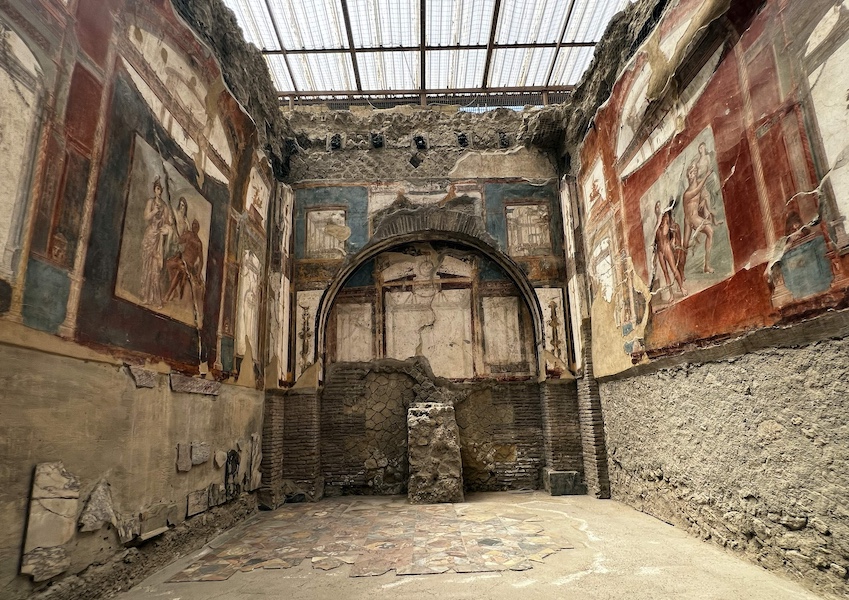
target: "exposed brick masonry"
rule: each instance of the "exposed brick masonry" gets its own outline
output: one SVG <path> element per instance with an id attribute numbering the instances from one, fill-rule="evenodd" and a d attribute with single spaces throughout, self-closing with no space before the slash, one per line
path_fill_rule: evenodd
<path id="1" fill-rule="evenodd" d="M 572 380 L 546 382 L 540 385 L 540 394 L 546 466 L 559 471 L 575 471 L 583 475 L 584 468 L 582 456 L 582 440 L 578 417 L 577 381 Z"/>
<path id="2" fill-rule="evenodd" d="M 289 390 L 286 394 L 284 405 L 285 418 L 283 429 L 283 479 L 290 480 L 314 499 L 321 497 L 323 484 L 319 475 L 320 459 L 319 434 L 319 398 L 314 390 Z"/>
<path id="3" fill-rule="evenodd" d="M 585 481 L 589 492 L 600 498 L 610 498 L 610 485 L 608 471 L 604 424 L 598 384 L 594 377 L 592 363 L 592 333 L 590 320 L 586 320 L 582 325 L 581 332 L 584 343 L 582 351 L 584 364 L 583 377 L 578 380 L 577 391 L 584 466 Z"/>
<path id="4" fill-rule="evenodd" d="M 262 438 L 262 460 L 261 464 L 262 476 L 261 486 L 259 492 L 259 501 L 262 506 L 271 509 L 275 508 L 283 502 L 282 490 L 283 474 L 284 440 L 284 413 L 285 391 L 281 390 L 268 390 L 265 397 Z"/>

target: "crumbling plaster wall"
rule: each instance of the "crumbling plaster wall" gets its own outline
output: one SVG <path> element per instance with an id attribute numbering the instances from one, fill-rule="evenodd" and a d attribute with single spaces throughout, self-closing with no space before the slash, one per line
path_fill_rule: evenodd
<path id="1" fill-rule="evenodd" d="M 3 159 L 14 171 L 18 145 L 27 151 L 14 188 L 0 200 L 2 214 L 14 214 L 3 256 L 12 258 L 12 270 L 0 268 L 0 449 L 0 598 L 74 598 L 109 594 L 124 589 L 257 509 L 252 491 L 259 487 L 263 401 L 261 386 L 266 345 L 263 318 L 267 236 L 274 240 L 277 275 L 285 269 L 285 229 L 291 230 L 291 204 L 275 185 L 285 174 L 287 129 L 261 55 L 244 42 L 233 17 L 221 2 L 12 0 L 1 4 L 3 89 L 0 93 L 17 98 L 24 83 L 32 126 L 21 127 L 16 112 L 4 126 Z M 33 472 L 57 472 L 60 461 L 73 483 L 69 497 L 60 498 L 64 512 L 51 517 L 33 491 Z M 94 490 L 105 490 L 107 481 L 114 515 L 95 531 L 80 531 L 79 520 Z M 43 523 L 61 521 L 60 534 Z M 237 338 L 250 340 L 240 353 Z M 59 545 L 35 543 L 62 538 Z M 159 293 L 136 293 L 147 286 Z M 246 250 L 254 258 L 245 269 Z"/>
<path id="2" fill-rule="evenodd" d="M 0 358 L 4 366 L 0 379 L 0 405 L 4 406 L 0 435 L 4 467 L 0 472 L 0 597 L 13 599 L 26 596 L 32 588 L 28 580 L 16 574 L 26 526 L 33 467 L 36 463 L 63 461 L 66 470 L 80 480 L 80 498 L 74 518 L 74 526 L 92 489 L 101 479 L 109 482 L 115 511 L 130 519 L 158 505 L 176 505 L 179 522 L 185 521 L 188 495 L 225 482 L 225 468 L 217 466 L 213 454 L 237 449 L 237 442 L 249 432 L 261 433 L 263 392 L 224 384 L 218 396 L 172 392 L 167 376 L 153 374 L 153 388 L 137 388 L 132 376 L 120 364 L 84 361 L 0 344 Z M 92 564 L 101 564 L 124 550 L 114 526 L 108 524 L 96 532 L 80 533 L 65 547 L 71 562 L 70 574 L 84 571 Z M 211 454 L 206 461 L 180 473 L 177 468 L 178 444 L 208 443 Z"/>
<path id="3" fill-rule="evenodd" d="M 842 339 L 793 348 L 766 349 L 715 362 L 685 364 L 648 374 L 599 383 L 605 419 L 612 497 L 740 554 L 772 570 L 777 570 L 839 597 L 847 597 L 849 564 L 849 478 L 845 466 L 849 460 L 849 427 L 844 400 L 849 392 L 849 340 Z"/>
<path id="4" fill-rule="evenodd" d="M 736 294 L 726 285 L 722 299 L 701 298 L 692 340 L 651 356 L 654 365 L 633 366 L 627 353 L 617 376 L 602 363 L 617 350 L 600 336 L 594 336 L 598 372 L 609 375 L 598 383 L 612 497 L 732 550 L 768 568 L 796 577 L 822 594 L 847 597 L 849 511 L 845 463 L 849 449 L 849 422 L 846 417 L 847 367 L 846 310 L 807 321 L 832 307 L 845 307 L 845 289 L 839 289 L 833 298 L 816 298 L 789 315 L 786 328 L 757 329 L 775 321 L 776 305 L 758 305 L 754 288 Z M 576 222 L 576 256 L 581 254 L 582 236 L 593 239 L 593 228 L 609 227 L 609 217 L 626 220 L 622 229 L 623 244 L 639 239 L 638 213 L 611 199 L 614 189 L 633 196 L 640 185 L 640 172 L 622 174 L 623 164 L 606 164 L 599 197 L 592 194 L 593 166 L 592 144 L 613 144 L 626 119 L 617 103 L 596 112 L 627 76 L 621 69 L 662 18 L 683 6 L 697 6 L 700 18 L 725 13 L 724 26 L 712 29 L 730 37 L 732 47 L 742 35 L 744 41 L 723 56 L 755 54 L 755 38 L 768 49 L 774 38 L 778 57 L 785 58 L 805 47 L 812 52 L 839 17 L 845 31 L 845 6 L 833 3 L 739 2 L 637 2 L 612 22 L 594 62 L 569 104 L 547 109 L 527 124 L 535 144 L 559 149 L 563 162 L 582 178 L 574 213 Z M 751 332 L 739 330 L 709 339 L 709 328 L 722 320 L 722 307 L 753 310 Z M 717 109 L 740 119 L 743 109 L 714 108 L 734 99 L 732 76 L 700 115 Z M 682 117 L 673 142 L 658 153 L 672 158 L 686 143 L 686 131 L 697 132 L 701 126 Z M 553 121 L 568 122 L 559 141 L 532 128 Z M 778 181 L 785 171 L 769 161 L 779 146 L 766 149 L 766 181 Z M 718 139 L 737 140 L 740 131 L 720 123 L 713 126 Z M 754 195 L 738 193 L 728 207 L 755 207 Z M 761 223 L 745 222 L 740 239 L 758 239 Z M 824 182 L 814 193 L 786 197 L 788 206 L 800 197 L 825 201 Z M 767 279 L 752 260 L 744 268 L 760 286 Z M 648 322 L 655 332 L 673 311 L 657 311 Z M 766 123 L 783 109 L 775 105 L 761 106 Z M 818 144 L 817 126 L 809 122 L 801 132 Z M 831 218 L 827 206 L 804 234 Z M 595 247 L 588 244 L 583 266 L 589 269 Z M 844 268 L 825 267 L 826 276 L 841 277 Z M 752 79 L 757 91 L 768 88 L 757 77 L 769 78 L 760 73 Z M 679 318 L 672 331 L 685 331 L 688 326 Z M 782 106 L 808 106 L 809 97 Z M 593 331 L 606 316 L 594 312 Z M 791 90 L 805 89 L 804 73 Z M 727 178 L 722 181 L 724 193 L 734 195 Z M 785 19 L 786 28 L 774 26 L 769 19 Z M 805 167 L 805 157 L 792 161 L 793 168 Z M 820 37 L 809 35 L 821 19 Z M 822 44 L 826 58 L 835 49 Z M 815 85 L 827 87 L 826 78 L 818 78 Z M 731 174 L 745 171 L 743 161 Z M 605 109 L 614 126 L 604 123 Z M 680 169 L 663 163 L 672 174 Z M 587 131 L 593 142 L 583 145 Z M 785 196 L 772 194 L 782 205 Z M 828 131 L 835 124 L 820 122 Z M 645 74 L 648 64 L 634 72 Z"/>
<path id="5" fill-rule="evenodd" d="M 436 106 L 422 107 L 404 106 L 385 110 L 355 109 L 351 111 L 330 111 L 317 107 L 298 107 L 293 111 L 282 109 L 296 137 L 297 145 L 291 159 L 289 181 L 296 182 L 324 179 L 334 180 L 374 181 L 413 178 L 446 178 L 462 156 L 485 151 L 503 152 L 521 145 L 517 136 L 527 115 L 513 110 L 500 109 L 480 114 L 459 111 L 455 106 Z M 379 134 L 382 138 L 380 147 L 375 147 L 371 134 Z M 415 136 L 421 136 L 426 148 L 416 148 Z M 333 135 L 338 135 L 339 149 L 331 148 Z M 546 157 L 540 156 L 541 161 L 546 162 Z"/>
<path id="6" fill-rule="evenodd" d="M 276 176 L 285 177 L 288 172 L 289 151 L 285 141 L 291 138 L 291 131 L 279 110 L 279 101 L 264 58 L 257 48 L 247 43 L 232 11 L 228 9 L 222 0 L 170 0 L 177 11 L 213 50 L 222 67 L 223 78 L 236 99 L 249 113 L 257 125 L 258 144 L 268 151 Z"/>

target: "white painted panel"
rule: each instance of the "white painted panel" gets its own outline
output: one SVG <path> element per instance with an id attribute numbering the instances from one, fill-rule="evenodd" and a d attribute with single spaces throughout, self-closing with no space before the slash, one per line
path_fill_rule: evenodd
<path id="1" fill-rule="evenodd" d="M 451 378 L 467 378 L 473 376 L 471 293 L 468 289 L 446 290 L 438 291 L 438 286 L 424 286 L 414 292 L 408 291 L 387 292 L 386 297 L 386 353 L 389 357 L 403 360 L 418 355 L 427 357 L 435 374 L 439 376 Z"/>

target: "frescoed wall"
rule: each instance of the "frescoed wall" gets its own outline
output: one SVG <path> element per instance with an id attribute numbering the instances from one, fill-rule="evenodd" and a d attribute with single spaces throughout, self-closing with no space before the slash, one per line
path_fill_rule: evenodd
<path id="1" fill-rule="evenodd" d="M 797 316 L 840 304 L 846 293 L 845 227 L 844 138 L 840 124 L 847 120 L 845 75 L 840 67 L 845 38 L 847 6 L 829 1 L 802 4 L 773 0 L 750 19 L 720 3 L 680 0 L 669 7 L 663 19 L 620 76 L 607 103 L 599 111 L 581 150 L 580 188 L 586 217 L 585 237 L 591 286 L 596 375 L 610 375 L 692 344 L 702 344 L 769 325 L 794 321 Z"/>
<path id="2" fill-rule="evenodd" d="M 223 523 L 246 501 L 241 494 L 259 488 L 264 369 L 269 366 L 273 384 L 286 377 L 289 301 L 288 262 L 292 198 L 279 188 L 255 123 L 225 85 L 219 62 L 168 2 L 13 0 L 0 3 L 0 214 L 0 350 L 4 363 L 0 396 L 5 459 L 0 482 L 0 595 L 25 593 L 29 586 L 106 561 L 126 545 L 152 538 L 204 511 L 216 510 Z M 68 498 L 61 515 L 41 515 L 36 505 L 27 516 L 31 485 L 39 486 L 39 473 L 59 473 L 79 489 L 79 498 Z M 113 517 L 96 526 L 76 521 L 88 504 L 106 499 Z M 266 325 L 266 311 L 277 315 L 273 340 Z M 99 551 L 78 551 L 97 537 Z"/>
<path id="3" fill-rule="evenodd" d="M 398 234 L 402 219 L 434 218 L 446 228 L 446 242 L 452 241 L 450 231 L 461 218 L 476 226 L 489 245 L 515 262 L 540 295 L 536 302 L 544 304 L 545 368 L 554 377 L 569 372 L 571 351 L 563 286 L 565 269 L 563 230 L 555 180 L 413 180 L 409 181 L 296 186 L 294 215 L 296 311 L 293 315 L 293 371 L 295 378 L 316 362 L 316 336 L 326 335 L 329 361 L 367 361 L 386 357 L 403 360 L 417 355 L 429 358 L 435 375 L 457 380 L 479 377 L 531 377 L 537 373 L 533 328 L 526 300 L 522 299 L 510 277 L 489 258 L 455 240 L 447 246 L 403 243 L 375 257 L 352 274 L 337 298 L 326 332 L 316 331 L 319 306 L 324 291 L 342 266 L 370 243 Z"/>

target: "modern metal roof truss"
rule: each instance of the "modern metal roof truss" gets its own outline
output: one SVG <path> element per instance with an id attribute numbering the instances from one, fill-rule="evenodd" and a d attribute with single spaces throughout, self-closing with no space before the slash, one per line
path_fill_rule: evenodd
<path id="1" fill-rule="evenodd" d="M 247 39 L 263 51 L 281 98 L 308 100 L 353 97 L 380 99 L 416 98 L 423 104 L 446 97 L 511 95 L 540 99 L 551 93 L 565 93 L 577 83 L 592 58 L 593 49 L 610 19 L 630 0 L 224 0 L 235 13 Z"/>

